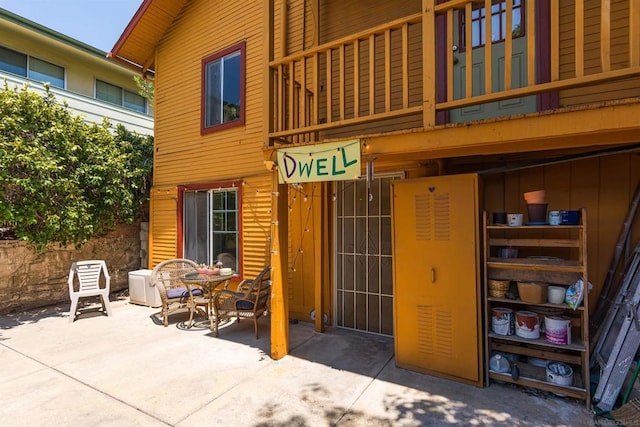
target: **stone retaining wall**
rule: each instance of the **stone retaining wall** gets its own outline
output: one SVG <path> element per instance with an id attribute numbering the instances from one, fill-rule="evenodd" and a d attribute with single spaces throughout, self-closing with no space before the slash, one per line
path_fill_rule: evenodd
<path id="1" fill-rule="evenodd" d="M 20 241 L 0 241 L 0 314 L 45 306 L 63 302 L 70 302 L 67 281 L 71 263 L 78 260 L 104 259 L 111 277 L 111 292 L 128 288 L 128 271 L 141 269 L 140 224 L 119 226 L 117 230 L 104 237 L 92 240 L 77 250 L 73 245 L 65 247 L 52 246 L 46 253 L 35 253 L 28 243 Z"/>

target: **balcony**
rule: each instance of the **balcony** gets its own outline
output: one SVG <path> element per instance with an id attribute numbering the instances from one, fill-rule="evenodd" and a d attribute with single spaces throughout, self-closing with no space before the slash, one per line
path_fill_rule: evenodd
<path id="1" fill-rule="evenodd" d="M 611 102 L 637 102 L 640 72 L 640 0 L 576 0 L 570 3 L 557 0 L 536 0 L 495 3 L 491 1 L 451 0 L 447 1 L 423 0 L 416 13 L 375 26 L 365 30 L 286 55 L 270 62 L 272 117 L 269 135 L 271 144 L 313 142 L 345 137 L 381 135 L 398 131 L 427 131 L 441 126 L 512 115 L 589 108 Z M 493 10 L 492 19 L 484 19 L 484 11 Z M 487 43 L 482 34 L 492 34 L 493 43 Z M 501 107 L 515 105 L 514 109 Z"/>
<path id="2" fill-rule="evenodd" d="M 153 135 L 154 131 L 154 117 L 108 103 L 73 92 L 55 87 L 51 87 L 50 92 L 54 94 L 56 98 L 59 102 L 66 102 L 69 108 L 77 115 L 82 115 L 87 122 L 92 122 L 101 123 L 104 118 L 108 118 L 114 125 L 120 123 L 126 128 L 131 131 L 135 131 L 142 135 Z M 16 87 L 20 88 L 27 83 L 31 90 L 42 95 L 45 91 L 44 85 L 39 82 L 12 74 L 0 72 L 0 84 L 5 84 L 1 81 L 5 78 L 10 88 Z"/>

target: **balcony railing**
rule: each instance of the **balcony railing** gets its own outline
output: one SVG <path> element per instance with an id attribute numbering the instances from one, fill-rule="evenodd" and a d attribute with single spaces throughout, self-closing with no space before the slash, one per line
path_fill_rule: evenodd
<path id="1" fill-rule="evenodd" d="M 463 26 L 460 22 L 472 22 L 473 10 L 483 3 L 486 10 L 491 10 L 493 0 L 449 0 L 436 4 L 436 0 L 423 0 L 423 11 L 271 62 L 274 110 L 270 139 L 290 143 L 318 140 L 319 136 L 350 127 L 361 134 L 379 129 L 383 132 L 398 122 L 413 128 L 429 128 L 436 125 L 438 112 L 480 104 L 586 86 L 640 75 L 640 0 L 600 0 L 597 8 L 585 9 L 587 1 L 576 0 L 570 11 L 557 0 L 529 0 L 522 3 L 526 31 L 524 79 L 519 83 L 512 81 L 514 62 L 514 34 L 506 30 L 500 48 L 504 50 L 504 63 L 498 70 L 495 64 L 496 45 L 489 42 L 454 54 L 456 45 L 473 46 L 472 25 Z M 484 57 L 482 79 L 477 76 L 471 66 L 465 67 L 463 82 L 456 87 L 455 64 L 461 57 L 467 65 L 474 63 L 474 52 L 476 60 L 479 53 Z M 506 28 L 512 28 L 512 2 L 506 1 Z M 485 34 L 492 34 L 492 19 L 485 19 Z M 537 44 L 545 43 L 547 54 L 541 56 Z M 496 86 L 495 77 L 499 78 L 500 84 Z"/>
<path id="2" fill-rule="evenodd" d="M 56 98 L 60 103 L 65 102 L 72 111 L 77 115 L 82 115 L 85 121 L 90 122 L 101 123 L 104 118 L 108 118 L 113 124 L 120 123 L 126 128 L 131 131 L 135 131 L 143 135 L 153 135 L 154 131 L 154 120 L 153 116 L 144 114 L 93 98 L 63 89 L 54 87 L 50 87 L 50 92 L 54 94 Z M 29 89 L 42 95 L 46 92 L 44 85 L 40 82 L 11 74 L 0 73 L 0 85 L 4 85 L 3 79 L 6 80 L 10 88 L 21 87 L 25 85 L 29 85 Z"/>

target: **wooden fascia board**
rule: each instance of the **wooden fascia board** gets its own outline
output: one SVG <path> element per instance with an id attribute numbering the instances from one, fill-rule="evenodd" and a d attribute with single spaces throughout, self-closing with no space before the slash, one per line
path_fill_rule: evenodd
<path id="1" fill-rule="evenodd" d="M 524 117 L 480 123 L 445 126 L 429 130 L 400 134 L 393 134 L 370 137 L 364 140 L 363 155 L 391 155 L 404 157 L 413 153 L 420 153 L 420 158 L 437 158 L 532 151 L 628 143 L 640 141 L 640 123 L 637 118 L 640 114 L 640 103 L 613 105 L 595 109 L 556 113 L 542 114 L 535 117 Z"/>
<path id="2" fill-rule="evenodd" d="M 106 56 L 123 63 L 129 62 L 131 68 L 139 68 L 145 71 L 153 66 L 154 51 L 163 34 L 165 34 L 172 22 L 179 14 L 183 8 L 186 0 L 176 1 L 178 0 L 144 0 L 135 14 L 112 49 Z M 133 49 L 131 48 L 127 49 L 127 43 L 131 40 L 132 44 L 136 45 L 143 41 L 148 47 Z M 154 31 L 147 32 L 155 35 L 143 37 L 137 33 L 145 34 L 144 29 L 152 29 Z M 154 19 L 153 16 L 159 12 L 165 19 Z"/>
<path id="3" fill-rule="evenodd" d="M 119 54 L 123 47 L 142 19 L 142 18 L 152 3 L 152 0 L 144 0 L 123 32 L 107 56 L 111 58 L 119 57 Z M 143 61 L 136 61 L 132 58 L 125 58 L 128 60 L 141 63 Z"/>

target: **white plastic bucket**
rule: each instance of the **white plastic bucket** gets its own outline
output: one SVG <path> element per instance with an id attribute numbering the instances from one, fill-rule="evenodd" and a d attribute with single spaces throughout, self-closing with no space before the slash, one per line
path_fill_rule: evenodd
<path id="1" fill-rule="evenodd" d="M 571 322 L 568 318 L 560 316 L 545 316 L 545 337 L 547 341 L 555 344 L 566 345 L 571 343 Z"/>
<path id="2" fill-rule="evenodd" d="M 563 286 L 548 286 L 548 294 L 547 298 L 548 302 L 556 304 L 561 304 L 564 302 L 566 290 Z"/>
<path id="3" fill-rule="evenodd" d="M 548 216 L 548 221 L 550 225 L 560 225 L 562 220 L 561 217 L 560 211 L 555 210 L 557 211 L 549 211 Z"/>
<path id="4" fill-rule="evenodd" d="M 573 386 L 573 369 L 568 364 L 561 362 L 548 362 L 546 368 L 546 372 L 547 382 L 558 385 L 567 386 Z"/>
<path id="5" fill-rule="evenodd" d="M 529 311 L 517 311 L 515 315 L 516 321 L 516 335 L 525 338 L 535 339 L 539 338 L 540 332 L 539 318 L 537 314 L 533 312 Z"/>
<path id="6" fill-rule="evenodd" d="M 500 307 L 496 307 L 492 309 L 492 328 L 493 332 L 499 335 L 514 335 L 514 319 L 513 310 L 506 308 Z"/>

